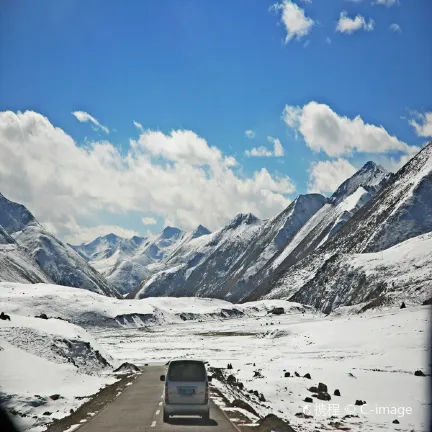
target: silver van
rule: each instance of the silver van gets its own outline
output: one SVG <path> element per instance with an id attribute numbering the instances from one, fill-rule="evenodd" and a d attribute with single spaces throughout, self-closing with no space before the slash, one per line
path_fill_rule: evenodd
<path id="1" fill-rule="evenodd" d="M 204 362 L 199 360 L 179 359 L 170 361 L 168 368 L 167 375 L 161 375 L 160 380 L 165 382 L 163 417 L 163 422 L 169 422 L 169 415 L 198 415 L 207 421 L 209 418 L 209 382 L 212 378 L 208 376 Z"/>

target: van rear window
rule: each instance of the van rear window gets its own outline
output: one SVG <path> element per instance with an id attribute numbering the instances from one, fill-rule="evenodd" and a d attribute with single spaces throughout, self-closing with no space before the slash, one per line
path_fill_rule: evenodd
<path id="1" fill-rule="evenodd" d="M 204 366 L 202 362 L 194 361 L 179 361 L 175 362 L 171 362 L 169 367 L 168 374 L 168 378 L 170 381 L 185 382 L 197 382 L 204 381 L 206 376 L 206 371 Z"/>

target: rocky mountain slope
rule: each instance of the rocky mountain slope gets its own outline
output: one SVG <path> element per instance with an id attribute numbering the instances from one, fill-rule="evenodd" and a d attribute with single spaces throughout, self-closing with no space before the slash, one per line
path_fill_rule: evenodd
<path id="1" fill-rule="evenodd" d="M 115 289 L 94 269 L 81 257 L 67 245 L 60 241 L 42 227 L 28 210 L 22 205 L 13 202 L 0 194 L 0 224 L 8 235 L 31 257 L 41 270 L 36 272 L 33 264 L 32 277 L 25 277 L 28 282 L 47 282 L 52 281 L 57 284 L 85 289 L 105 295 L 118 297 L 119 295 Z M 14 262 L 22 264 L 27 261 L 21 251 L 13 254 Z M 5 280 L 12 278 L 11 270 L 4 270 Z M 6 265 L 3 259 L 4 267 L 12 268 L 14 264 Z M 33 277 L 37 274 L 41 281 Z M 8 257 L 11 258 L 10 251 Z"/>
<path id="2" fill-rule="evenodd" d="M 312 253 L 304 254 L 308 246 L 306 236 L 280 264 L 278 270 L 267 280 L 250 293 L 244 300 L 251 300 L 255 298 L 288 298 L 320 308 L 327 312 L 339 306 L 372 301 L 378 302 L 397 301 L 402 298 L 416 299 L 421 302 L 432 296 L 432 285 L 430 275 L 431 262 L 428 258 L 432 252 L 429 234 L 432 230 L 432 143 L 430 143 L 391 178 L 386 185 L 343 226 L 335 236 Z M 400 269 L 404 269 L 404 278 L 400 279 Z M 354 265 L 353 262 L 359 263 L 366 259 L 363 265 Z M 381 261 L 380 272 L 375 265 Z M 392 257 L 389 263 L 385 261 L 385 257 Z M 394 258 L 395 254 L 399 257 L 399 261 Z"/>
<path id="3" fill-rule="evenodd" d="M 174 227 L 167 227 L 160 233 L 147 238 L 135 237 L 128 239 L 111 234 L 97 239 L 90 243 L 72 247 L 83 257 L 123 294 L 128 293 L 134 289 L 143 281 L 164 268 L 162 264 L 174 251 L 180 252 L 183 245 L 196 238 L 211 233 L 205 228 L 200 225 L 197 229 L 191 232 L 186 232 Z"/>
<path id="4" fill-rule="evenodd" d="M 164 263 L 166 268 L 141 284 L 141 288 L 133 293 L 139 297 L 162 295 L 191 296 L 195 295 L 221 298 L 236 302 L 248 297 L 260 287 L 271 281 L 275 274 L 286 266 L 288 260 L 292 264 L 300 260 L 331 239 L 357 211 L 369 201 L 390 179 L 391 175 L 381 167 L 369 161 L 365 166 L 340 186 L 329 200 L 318 194 L 300 195 L 290 206 L 275 217 L 260 224 L 258 229 L 245 229 L 241 235 L 232 235 L 227 228 L 236 223 L 233 222 L 217 233 L 226 233 L 230 241 L 215 242 L 211 240 L 205 245 L 186 244 L 179 253 L 170 255 Z"/>
<path id="5" fill-rule="evenodd" d="M 48 276 L 44 273 L 38 265 L 23 248 L 19 246 L 11 236 L 0 226 L 0 282 L 4 281 L 26 283 L 52 283 Z"/>
<path id="6" fill-rule="evenodd" d="M 292 238 L 314 213 L 324 205 L 326 199 L 318 193 L 299 197 L 286 209 L 270 220 L 263 222 L 250 214 L 238 215 L 225 227 L 211 235 L 203 236 L 201 241 L 190 241 L 170 256 L 166 262 L 166 269 L 144 282 L 136 295 L 140 297 L 159 295 L 173 295 L 177 296 L 192 295 L 215 297 L 235 301 L 253 276 L 260 272 L 261 268 L 289 243 Z"/>

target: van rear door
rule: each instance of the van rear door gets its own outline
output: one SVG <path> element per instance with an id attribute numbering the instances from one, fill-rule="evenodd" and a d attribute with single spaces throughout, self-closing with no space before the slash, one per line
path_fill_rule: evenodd
<path id="1" fill-rule="evenodd" d="M 168 404 L 203 404 L 207 403 L 206 397 L 207 383 L 207 374 L 203 362 L 190 360 L 182 360 L 178 361 L 172 361 L 169 366 L 167 376 Z"/>

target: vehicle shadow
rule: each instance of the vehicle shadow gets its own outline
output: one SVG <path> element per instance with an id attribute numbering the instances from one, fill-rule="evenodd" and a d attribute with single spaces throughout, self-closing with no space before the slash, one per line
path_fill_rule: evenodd
<path id="1" fill-rule="evenodd" d="M 218 424 L 215 420 L 211 419 L 205 419 L 194 417 L 170 417 L 168 423 L 173 425 L 182 426 L 200 426 L 213 427 L 218 426 Z"/>

